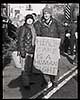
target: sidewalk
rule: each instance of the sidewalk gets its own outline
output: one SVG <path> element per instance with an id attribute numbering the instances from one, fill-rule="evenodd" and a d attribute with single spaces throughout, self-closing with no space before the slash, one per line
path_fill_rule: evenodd
<path id="1" fill-rule="evenodd" d="M 40 87 L 41 79 L 40 75 L 32 74 L 34 75 L 30 76 L 30 79 L 32 80 L 29 80 L 36 83 L 32 84 L 31 85 L 31 90 L 28 90 L 24 89 L 23 85 L 22 87 L 21 79 L 21 75 L 20 77 L 21 73 L 21 70 L 16 68 L 14 63 L 13 60 L 12 60 L 10 64 L 5 67 L 3 71 L 3 99 L 23 99 L 28 98 L 34 95 L 38 92 L 44 89 Z M 60 62 L 59 65 L 60 70 L 59 75 L 60 77 L 64 75 L 62 74 L 64 74 L 70 70 L 75 67 L 75 66 L 71 64 L 71 63 L 67 58 L 66 56 L 61 56 Z"/>

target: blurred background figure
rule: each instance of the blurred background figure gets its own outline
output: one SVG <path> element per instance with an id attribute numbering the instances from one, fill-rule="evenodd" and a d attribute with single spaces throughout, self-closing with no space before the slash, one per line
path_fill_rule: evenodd
<path id="1" fill-rule="evenodd" d="M 76 64 L 77 66 L 78 62 L 78 35 L 79 23 L 78 24 L 79 20 L 79 5 L 75 4 L 77 5 L 73 5 L 75 6 L 73 10 L 73 14 L 74 18 L 73 20 L 74 24 L 73 23 L 74 28 L 73 26 L 74 30 L 74 32 L 76 40 L 75 42 L 75 46 L 74 51 L 75 49 L 75 55 L 74 59 L 73 64 Z"/>
<path id="2" fill-rule="evenodd" d="M 40 34 L 40 27 L 41 25 L 40 20 L 40 16 L 35 13 L 32 13 L 32 15 L 34 19 L 34 28 L 35 26 L 36 33 Z"/>
<path id="3" fill-rule="evenodd" d="M 17 27 L 16 27 L 13 25 L 11 20 L 9 18 L 8 25 L 8 36 L 14 40 L 16 40 L 17 36 L 16 38 L 16 33 Z"/>
<path id="4" fill-rule="evenodd" d="M 76 48 L 76 44 L 77 46 L 76 42 L 76 38 L 75 34 L 77 31 L 78 23 L 77 19 L 78 21 L 79 9 L 79 5 L 77 4 L 73 4 L 72 7 L 72 16 L 70 25 L 71 35 L 71 41 L 72 47 L 71 45 L 71 50 L 73 53 L 74 55 L 76 51 L 77 53 Z M 73 49 L 73 50 L 72 51 L 72 49 Z"/>
<path id="5" fill-rule="evenodd" d="M 64 51 L 72 56 L 76 55 L 75 54 L 75 50 L 76 51 L 75 49 L 76 45 L 76 40 L 75 33 L 77 30 L 77 17 L 79 14 L 79 6 L 78 8 L 79 5 L 74 3 L 72 4 L 67 4 L 65 8 L 65 43 L 64 41 L 65 49 L 64 47 L 65 50 Z M 69 52 L 68 53 L 68 51 L 69 51 Z"/>

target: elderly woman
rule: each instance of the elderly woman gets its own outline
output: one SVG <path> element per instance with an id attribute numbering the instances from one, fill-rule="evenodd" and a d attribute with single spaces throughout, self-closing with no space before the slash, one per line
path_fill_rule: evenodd
<path id="1" fill-rule="evenodd" d="M 61 24 L 54 19 L 52 17 L 52 12 L 50 8 L 46 7 L 43 9 L 43 15 L 39 24 L 39 26 L 37 22 L 37 24 L 35 24 L 36 29 L 35 27 L 37 35 L 37 36 L 48 37 L 57 38 L 61 38 L 61 41 L 60 50 L 62 50 L 62 46 L 64 39 L 64 34 L 65 36 L 64 31 L 64 29 Z M 58 74 L 57 76 L 49 75 L 44 74 L 44 77 L 46 81 L 43 80 L 42 87 L 44 84 L 44 83 L 48 85 L 49 86 L 48 84 L 52 83 L 50 84 L 55 87 L 56 85 L 57 87 L 58 79 Z"/>

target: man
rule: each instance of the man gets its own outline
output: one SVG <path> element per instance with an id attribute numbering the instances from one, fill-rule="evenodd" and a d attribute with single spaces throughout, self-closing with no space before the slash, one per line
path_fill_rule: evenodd
<path id="1" fill-rule="evenodd" d="M 39 26 L 38 24 L 34 26 L 37 28 L 35 28 L 36 30 L 37 36 L 47 37 L 60 38 L 61 38 L 60 50 L 62 50 L 62 46 L 64 39 L 64 29 L 61 24 L 60 26 L 60 22 L 59 24 L 55 19 L 52 18 L 52 12 L 50 8 L 46 7 L 43 9 L 43 16 L 42 17 Z M 57 87 L 58 81 L 58 75 L 56 76 L 51 75 L 47 75 L 45 74 L 44 76 L 46 80 L 46 82 L 43 80 L 42 86 L 45 84 L 43 83 L 47 84 L 47 85 L 51 83 L 51 85 L 55 87 L 56 85 Z M 59 75 L 59 71 L 58 69 L 58 73 Z"/>
<path id="2" fill-rule="evenodd" d="M 31 73 L 32 61 L 34 50 L 35 37 L 36 35 L 35 34 L 35 30 L 33 25 L 34 21 L 34 19 L 32 15 L 30 14 L 29 14 L 25 17 L 25 21 L 24 25 L 19 28 L 17 32 L 19 33 L 17 33 L 18 35 L 18 42 L 17 43 L 18 47 L 18 51 L 20 51 L 20 55 L 23 61 L 23 59 L 25 59 L 24 70 L 22 72 L 22 80 L 23 86 L 27 88 L 28 89 L 30 89 L 30 85 L 29 74 Z"/>

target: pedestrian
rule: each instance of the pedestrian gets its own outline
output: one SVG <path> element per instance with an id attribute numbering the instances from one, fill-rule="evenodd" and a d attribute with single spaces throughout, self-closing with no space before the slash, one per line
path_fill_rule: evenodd
<path id="1" fill-rule="evenodd" d="M 73 44 L 71 47 L 73 47 L 73 52 L 74 52 L 74 60 L 73 60 L 73 64 L 77 64 L 78 63 L 78 44 L 77 43 L 78 43 L 78 30 L 77 29 L 78 29 L 78 26 L 80 26 L 78 25 L 78 21 L 79 21 L 79 4 L 74 4 L 72 5 L 72 19 L 71 19 L 71 24 L 70 25 L 71 26 L 70 29 L 71 29 L 71 44 Z M 74 52 L 74 49 L 76 52 Z M 73 43 L 74 43 L 74 44 Z M 75 48 L 74 48 L 75 47 Z"/>
<path id="2" fill-rule="evenodd" d="M 24 70 L 22 72 L 22 80 L 23 86 L 27 88 L 28 89 L 30 89 L 30 83 L 29 74 L 31 73 L 32 65 L 32 60 L 34 51 L 35 39 L 35 35 L 36 37 L 35 33 L 36 35 L 35 30 L 33 24 L 34 23 L 34 19 L 32 15 L 30 14 L 28 14 L 25 18 L 25 24 L 24 22 L 23 26 L 20 27 L 17 32 L 19 32 L 18 35 L 18 42 L 17 43 L 18 47 L 18 51 L 20 51 L 20 55 L 23 61 L 23 59 L 25 59 Z"/>
<path id="3" fill-rule="evenodd" d="M 35 28 L 36 30 L 37 36 L 47 37 L 60 38 L 61 38 L 60 48 L 60 52 L 62 50 L 62 46 L 64 39 L 64 29 L 60 23 L 55 19 L 52 18 L 52 13 L 51 8 L 47 7 L 45 7 L 42 12 L 43 13 L 43 17 L 42 15 L 41 20 L 39 26 L 38 24 L 34 26 L 37 28 Z M 58 68 L 58 72 L 57 76 L 45 74 L 44 75 L 45 81 L 43 78 L 42 82 L 43 81 L 41 86 L 45 86 L 43 85 L 45 84 L 49 86 L 48 84 L 52 83 L 51 84 L 51 86 L 55 86 L 53 87 L 57 86 L 58 82 L 59 70 Z"/>
<path id="4" fill-rule="evenodd" d="M 77 17 L 79 14 L 79 9 L 78 5 L 74 4 L 71 6 L 71 19 L 69 27 L 70 25 L 70 45 L 71 55 L 74 56 L 74 48 L 76 44 L 76 38 L 75 33 L 77 30 Z"/>

